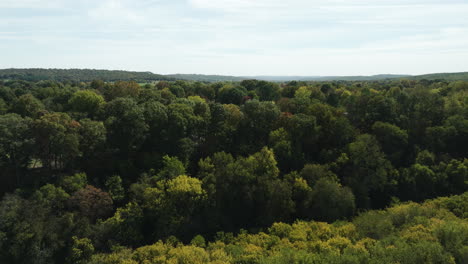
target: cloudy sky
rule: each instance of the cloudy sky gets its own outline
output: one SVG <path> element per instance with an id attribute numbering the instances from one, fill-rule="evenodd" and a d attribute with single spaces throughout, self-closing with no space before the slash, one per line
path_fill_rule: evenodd
<path id="1" fill-rule="evenodd" d="M 161 73 L 186 73 L 244 75 L 365 75 L 385 73 L 419 74 L 423 73 L 468 71 L 468 0 L 360 0 L 354 1 L 334 0 L 86 0 L 0 0 L 0 68 L 16 67 L 120 69 Z"/>

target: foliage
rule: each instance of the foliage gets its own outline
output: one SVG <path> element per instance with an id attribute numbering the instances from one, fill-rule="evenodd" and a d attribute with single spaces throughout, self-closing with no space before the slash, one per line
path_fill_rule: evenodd
<path id="1" fill-rule="evenodd" d="M 112 200 L 109 194 L 101 190 L 90 185 L 84 186 L 84 188 L 77 191 L 70 197 L 69 203 L 72 208 L 79 210 L 82 215 L 88 217 L 92 221 L 96 221 L 97 219 L 105 217 L 109 215 L 112 209 Z"/>
<path id="2" fill-rule="evenodd" d="M 105 70 L 75 69 L 4 69 L 0 71 L 0 77 L 3 79 L 16 79 L 33 81 L 44 80 L 67 81 L 86 81 L 101 80 L 106 81 L 129 80 L 171 80 L 171 78 L 147 72 L 112 71 Z"/>
<path id="3" fill-rule="evenodd" d="M 66 70 L 0 70 L 9 74 L 0 84 L 0 263 L 467 263 L 468 118 L 467 83 L 463 81 L 421 80 L 340 81 L 275 83 L 255 80 L 209 83 L 171 80 L 148 73 Z"/>
<path id="4" fill-rule="evenodd" d="M 105 102 L 103 97 L 96 93 L 91 90 L 84 90 L 74 93 L 69 102 L 68 102 L 72 111 L 87 113 L 87 114 L 92 115 L 96 114 L 100 109 Z"/>
<path id="5" fill-rule="evenodd" d="M 466 255 L 468 224 L 442 208 L 436 209 L 429 202 L 421 204 L 410 203 L 398 205 L 383 211 L 371 211 L 361 215 L 350 222 L 337 222 L 332 224 L 298 221 L 292 224 L 278 223 L 273 224 L 266 233 L 262 232 L 254 234 L 244 232 L 232 237 L 227 242 L 220 239 L 206 244 L 202 236 L 195 237 L 189 245 L 158 242 L 134 250 L 128 249 L 121 249 L 112 253 L 94 255 L 91 263 L 174 263 L 230 263 L 409 263 L 465 263 Z M 462 197 L 443 198 L 446 199 L 457 199 Z"/>

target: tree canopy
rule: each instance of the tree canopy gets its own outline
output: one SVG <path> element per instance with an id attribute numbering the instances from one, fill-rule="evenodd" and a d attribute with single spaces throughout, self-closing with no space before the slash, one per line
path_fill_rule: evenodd
<path id="1" fill-rule="evenodd" d="M 100 80 L 91 75 L 77 81 L 57 81 L 58 75 L 64 73 L 57 70 L 55 78 L 0 81 L 0 263 L 466 263 L 468 243 L 467 215 L 468 167 L 468 83 L 461 81 L 396 80 L 362 81 L 292 82 L 276 83 L 254 80 L 208 83 L 167 79 L 139 84 L 137 77 L 112 79 L 113 72 L 104 72 L 110 79 Z M 66 74 L 87 74 L 71 71 Z"/>

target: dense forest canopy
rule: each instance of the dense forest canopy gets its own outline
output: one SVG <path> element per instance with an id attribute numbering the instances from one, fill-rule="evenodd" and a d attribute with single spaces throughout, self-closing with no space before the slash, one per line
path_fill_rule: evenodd
<path id="1" fill-rule="evenodd" d="M 174 238 L 134 249 L 120 249 L 111 253 L 97 254 L 91 257 L 89 263 L 133 263 L 241 263 L 324 263 L 377 263 L 381 264 L 392 263 L 412 264 L 417 263 L 465 263 L 468 225 L 466 219 L 466 208 L 467 192 L 464 195 L 438 199 L 421 204 L 409 203 L 393 206 L 383 211 L 369 211 L 355 218 L 351 222 L 341 221 L 333 223 L 297 221 L 292 224 L 276 223 L 262 232 L 250 234 L 243 229 L 237 236 L 222 232 L 216 233 L 216 242 L 207 242 L 201 235 L 195 236 L 189 243 L 184 244 Z M 90 239 L 74 240 L 75 245 L 86 245 L 92 250 Z M 465 216 L 460 215 L 460 210 L 465 211 Z"/>
<path id="2" fill-rule="evenodd" d="M 468 154 L 468 81 L 399 80 L 308 82 L 295 81 L 280 83 L 252 80 L 211 83 L 163 80 L 146 84 L 123 80 L 104 81 L 100 80 L 56 81 L 47 77 L 40 81 L 6 80 L 0 82 L 0 263 L 437 263 L 466 263 L 468 259 Z"/>

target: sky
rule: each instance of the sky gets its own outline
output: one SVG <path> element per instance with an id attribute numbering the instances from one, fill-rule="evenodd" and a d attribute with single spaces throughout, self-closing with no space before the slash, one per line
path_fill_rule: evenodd
<path id="1" fill-rule="evenodd" d="M 468 71 L 468 0 L 305 0 L 27 0 L 0 0 L 0 68 L 82 68 L 145 71 L 163 74 L 176 73 L 218 74 L 243 76 L 264 75 L 328 76 L 333 75 L 415 74 Z"/>

